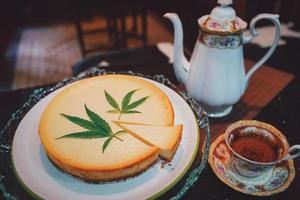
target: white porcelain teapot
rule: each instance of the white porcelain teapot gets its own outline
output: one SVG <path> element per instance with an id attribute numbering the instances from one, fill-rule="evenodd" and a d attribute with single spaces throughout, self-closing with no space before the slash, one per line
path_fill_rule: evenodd
<path id="1" fill-rule="evenodd" d="M 278 15 L 270 14 L 260 14 L 253 19 L 250 24 L 250 34 L 243 33 L 248 24 L 238 17 L 233 8 L 228 5 L 232 5 L 232 0 L 218 0 L 220 6 L 216 7 L 211 11 L 210 15 L 206 15 L 198 19 L 200 33 L 195 45 L 190 62 L 185 57 L 183 51 L 183 34 L 181 21 L 176 13 L 167 13 L 163 16 L 170 19 L 174 27 L 174 70 L 177 78 L 181 83 L 185 85 L 189 94 L 202 105 L 207 112 L 208 116 L 215 117 L 221 117 L 230 113 L 234 104 L 238 102 L 240 98 L 244 93 L 250 78 L 253 74 L 271 55 L 274 51 L 280 38 L 280 24 Z M 276 33 L 274 41 L 271 47 L 268 51 L 246 74 L 244 67 L 244 62 L 242 45 L 250 42 L 254 37 L 258 35 L 255 28 L 256 23 L 264 18 L 274 23 L 276 28 Z"/>

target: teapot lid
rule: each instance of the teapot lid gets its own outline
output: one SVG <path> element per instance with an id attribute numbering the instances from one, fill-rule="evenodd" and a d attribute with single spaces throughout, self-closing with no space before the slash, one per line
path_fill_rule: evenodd
<path id="1" fill-rule="evenodd" d="M 236 13 L 233 8 L 229 6 L 233 3 L 232 0 L 217 0 L 220 5 L 216 7 L 211 11 L 210 15 L 205 15 L 198 19 L 198 22 L 202 29 L 203 29 L 209 32 L 216 33 L 229 34 L 238 33 L 245 29 L 247 27 L 247 23 L 238 17 L 237 18 Z"/>

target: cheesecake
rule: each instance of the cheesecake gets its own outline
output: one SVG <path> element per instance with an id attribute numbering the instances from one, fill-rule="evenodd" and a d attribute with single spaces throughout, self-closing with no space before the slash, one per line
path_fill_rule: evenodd
<path id="1" fill-rule="evenodd" d="M 137 175 L 146 170 L 157 161 L 159 155 L 167 160 L 171 159 L 180 141 L 182 125 L 173 127 L 174 123 L 174 113 L 172 105 L 167 95 L 156 86 L 150 82 L 139 77 L 128 75 L 103 75 L 95 77 L 84 79 L 71 84 L 51 100 L 45 109 L 40 119 L 39 130 L 39 134 L 41 142 L 48 157 L 57 167 L 65 172 L 88 181 L 105 181 L 118 180 Z M 139 130 L 135 130 L 131 127 L 126 128 L 115 123 L 115 121 L 132 122 L 139 124 L 147 124 L 147 127 L 139 127 Z M 147 136 L 146 138 L 147 133 L 142 129 L 146 129 L 153 133 L 153 137 Z M 175 138 L 167 139 L 170 134 L 174 134 Z M 158 143 L 159 137 L 166 142 Z M 164 134 L 158 135 L 158 131 L 164 131 Z"/>

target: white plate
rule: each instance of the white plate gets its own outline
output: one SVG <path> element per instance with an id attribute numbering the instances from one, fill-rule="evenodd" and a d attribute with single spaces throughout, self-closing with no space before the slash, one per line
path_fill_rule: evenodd
<path id="1" fill-rule="evenodd" d="M 100 184 L 85 183 L 59 171 L 48 159 L 41 144 L 38 132 L 39 119 L 50 100 L 57 95 L 60 91 L 69 86 L 65 86 L 51 93 L 36 104 L 25 116 L 20 123 L 15 133 L 13 141 L 12 158 L 16 174 L 21 183 L 30 194 L 37 198 L 61 200 L 69 199 L 76 200 L 81 199 L 85 200 L 102 199 L 137 199 L 154 198 L 161 195 L 177 183 L 186 172 L 192 163 L 197 153 L 199 141 L 199 131 L 197 123 L 193 113 L 191 109 L 181 96 L 169 88 L 157 82 L 147 79 L 156 85 L 167 94 L 174 108 L 175 116 L 175 124 L 179 123 L 183 123 L 183 136 L 177 151 L 171 163 L 163 166 L 160 161 L 143 173 L 137 176 L 124 181 Z"/>

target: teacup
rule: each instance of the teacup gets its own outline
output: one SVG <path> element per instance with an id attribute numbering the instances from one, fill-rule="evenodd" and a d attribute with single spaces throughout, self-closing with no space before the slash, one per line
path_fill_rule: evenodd
<path id="1" fill-rule="evenodd" d="M 290 147 L 284 135 L 277 129 L 271 125 L 263 122 L 252 120 L 243 120 L 232 124 L 226 129 L 225 136 L 225 140 L 228 147 L 230 151 L 230 166 L 237 172 L 241 175 L 248 178 L 254 178 L 267 173 L 275 167 L 275 165 L 282 161 L 287 160 L 293 159 L 300 156 L 300 145 L 294 145 Z"/>

